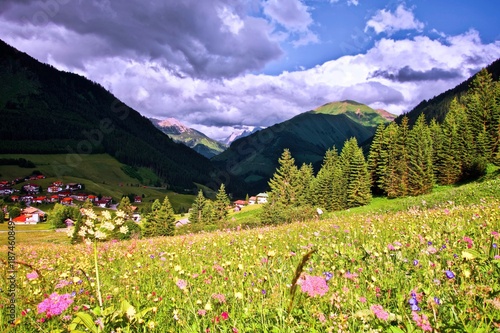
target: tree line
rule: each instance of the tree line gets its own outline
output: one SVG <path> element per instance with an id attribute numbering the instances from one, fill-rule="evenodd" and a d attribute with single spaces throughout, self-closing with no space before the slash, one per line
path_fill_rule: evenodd
<path id="1" fill-rule="evenodd" d="M 346 141 L 340 153 L 334 147 L 326 152 L 322 166 L 315 176 L 312 166 L 304 163 L 299 169 L 289 151 L 285 149 L 279 160 L 279 166 L 269 182 L 269 201 L 264 207 L 261 218 L 264 224 L 277 224 L 306 219 L 315 214 L 313 207 L 318 207 L 330 211 L 341 210 L 368 204 L 373 195 L 382 195 L 391 198 L 429 193 L 436 184 L 447 185 L 476 179 L 485 174 L 487 165 L 491 162 L 500 166 L 500 83 L 493 80 L 491 75 L 484 68 L 475 77 L 468 92 L 459 99 L 454 99 L 449 106 L 449 110 L 441 124 L 434 119 L 427 125 L 424 115 L 420 115 L 414 125 L 410 128 L 407 117 L 403 117 L 401 124 L 393 123 L 378 126 L 366 159 L 355 138 Z"/>

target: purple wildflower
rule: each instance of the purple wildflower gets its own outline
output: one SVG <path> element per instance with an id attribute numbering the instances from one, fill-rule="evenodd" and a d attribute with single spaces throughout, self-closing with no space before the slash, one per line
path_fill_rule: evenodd
<path id="1" fill-rule="evenodd" d="M 60 295 L 57 293 L 53 293 L 47 298 L 38 304 L 38 314 L 46 313 L 47 317 L 50 317 L 59 315 L 69 307 L 73 303 L 73 299 L 72 299 L 70 294 L 64 294 Z"/>

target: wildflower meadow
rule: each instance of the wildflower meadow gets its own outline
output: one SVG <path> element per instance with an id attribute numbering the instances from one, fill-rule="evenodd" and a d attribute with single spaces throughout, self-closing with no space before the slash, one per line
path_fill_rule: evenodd
<path id="1" fill-rule="evenodd" d="M 123 241 L 115 240 L 116 233 L 128 231 L 120 227 L 120 215 L 97 216 L 89 210 L 82 234 L 87 241 L 78 245 L 50 244 L 18 245 L 16 252 L 17 292 L 15 325 L 9 325 L 5 304 L 0 313 L 0 332 L 393 332 L 499 332 L 500 325 L 500 194 L 496 193 L 500 183 L 496 179 L 486 184 L 494 194 L 474 200 L 449 200 L 430 205 L 425 202 L 400 210 L 382 211 L 355 210 L 305 222 L 251 229 L 229 229 L 206 233 Z M 0 287 L 6 291 L 8 281 L 2 277 Z M 6 294 L 1 292 L 1 304 L 9 303 Z M 2 262 L 2 269 L 7 272 L 6 261 Z"/>

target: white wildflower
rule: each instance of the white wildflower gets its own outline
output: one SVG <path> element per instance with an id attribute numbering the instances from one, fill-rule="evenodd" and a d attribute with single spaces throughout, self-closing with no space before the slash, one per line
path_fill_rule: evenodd
<path id="1" fill-rule="evenodd" d="M 125 212 L 120 210 L 119 209 L 116 213 L 116 216 L 120 218 L 126 217 L 125 216 Z"/>
<path id="2" fill-rule="evenodd" d="M 120 217 L 115 219 L 115 224 L 118 226 L 122 225 L 124 223 L 124 219 Z"/>
<path id="3" fill-rule="evenodd" d="M 108 222 L 103 223 L 102 226 L 104 228 L 110 231 L 114 230 L 115 227 L 112 222 L 106 221 Z"/>
<path id="4" fill-rule="evenodd" d="M 120 227 L 119 231 L 121 232 L 119 233 L 126 234 L 130 231 L 129 230 L 127 226 L 123 226 L 121 227 Z"/>
<path id="5" fill-rule="evenodd" d="M 103 217 L 107 220 L 111 220 L 111 216 L 110 212 L 106 210 L 107 211 L 103 211 L 102 213 Z"/>
<path id="6" fill-rule="evenodd" d="M 68 228 L 66 232 L 68 237 L 72 237 L 74 232 L 74 227 L 69 227 L 71 228 Z"/>
<path id="7" fill-rule="evenodd" d="M 103 232 L 99 230 L 95 232 L 95 237 L 98 239 L 104 239 L 106 238 L 106 234 Z"/>

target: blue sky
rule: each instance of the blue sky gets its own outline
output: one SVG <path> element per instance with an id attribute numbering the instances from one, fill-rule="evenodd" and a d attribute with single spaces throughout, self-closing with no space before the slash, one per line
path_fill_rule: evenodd
<path id="1" fill-rule="evenodd" d="M 101 84 L 143 115 L 162 119 L 172 117 L 217 139 L 222 139 L 236 129 L 272 125 L 331 101 L 351 99 L 398 114 L 409 111 L 417 104 L 455 86 L 483 67 L 500 57 L 500 2 L 491 0 L 415 0 L 411 1 L 347 0 L 126 0 L 3 0 L 0 4 L 0 38 L 41 61 L 60 69 L 75 72 Z"/>

